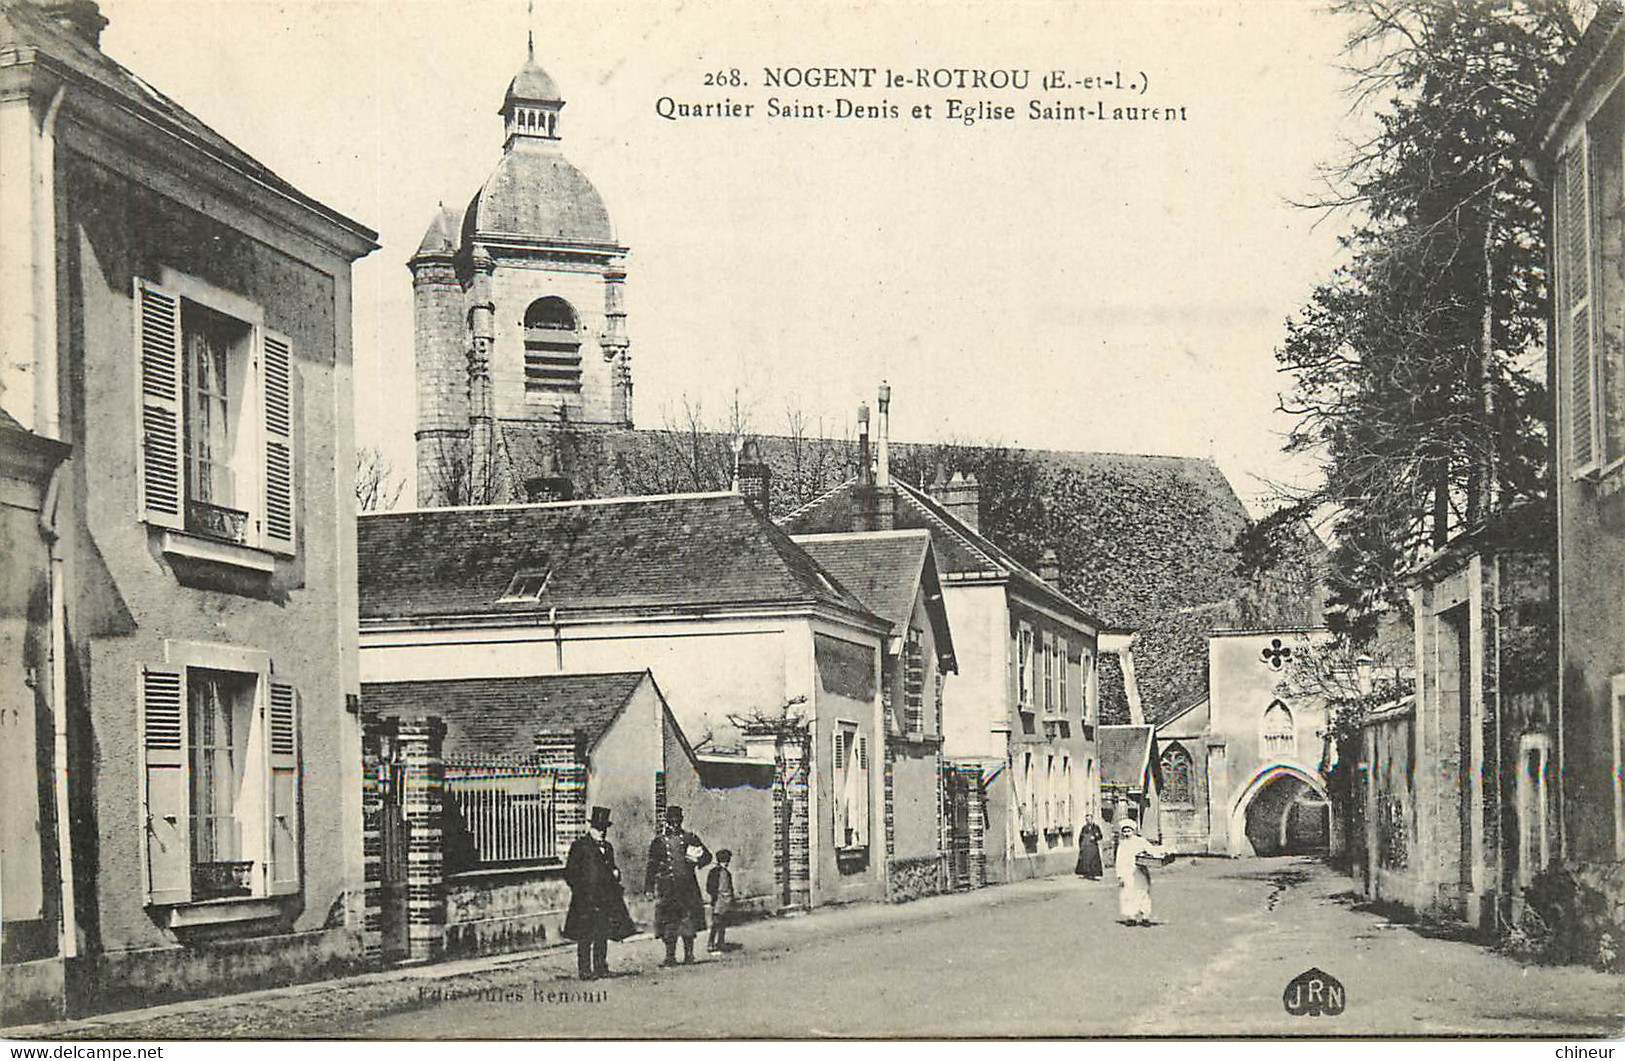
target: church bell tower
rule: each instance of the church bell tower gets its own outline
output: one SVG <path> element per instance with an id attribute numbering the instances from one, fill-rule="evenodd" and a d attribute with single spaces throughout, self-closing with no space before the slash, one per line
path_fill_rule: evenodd
<path id="1" fill-rule="evenodd" d="M 493 171 L 463 211 L 440 208 L 408 265 L 413 275 L 415 364 L 418 388 L 417 453 L 418 504 L 425 506 L 494 503 L 524 498 L 524 483 L 538 476 L 541 464 L 557 460 L 560 433 L 632 427 L 632 377 L 624 298 L 626 247 L 619 245 L 604 200 L 562 151 L 564 99 L 556 84 L 535 60 L 533 38 L 525 62 L 510 83 L 499 111 L 504 133 L 502 152 Z"/>

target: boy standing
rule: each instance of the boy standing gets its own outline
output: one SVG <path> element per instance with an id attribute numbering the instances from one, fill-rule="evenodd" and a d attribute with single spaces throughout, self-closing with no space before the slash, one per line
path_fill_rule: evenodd
<path id="1" fill-rule="evenodd" d="M 708 953 L 720 953 L 726 949 L 725 938 L 726 927 L 733 911 L 735 896 L 730 866 L 732 854 L 730 849 L 721 849 L 716 854 L 716 864 L 707 877 L 707 891 L 711 908 L 711 925 L 708 940 Z"/>

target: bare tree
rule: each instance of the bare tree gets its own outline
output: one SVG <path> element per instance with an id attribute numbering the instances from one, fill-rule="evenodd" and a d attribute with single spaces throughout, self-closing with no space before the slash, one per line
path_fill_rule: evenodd
<path id="1" fill-rule="evenodd" d="M 355 492 L 358 510 L 366 512 L 391 509 L 396 505 L 406 485 L 404 479 L 396 474 L 391 463 L 378 446 L 359 446 L 356 451 Z"/>

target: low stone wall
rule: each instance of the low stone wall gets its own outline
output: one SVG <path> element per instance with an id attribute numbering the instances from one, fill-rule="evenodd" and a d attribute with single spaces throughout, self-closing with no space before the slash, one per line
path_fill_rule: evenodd
<path id="1" fill-rule="evenodd" d="M 53 957 L 34 961 L 0 964 L 0 1027 L 13 1025 L 54 1021 L 64 1017 L 64 966 L 60 959 Z"/>
<path id="2" fill-rule="evenodd" d="M 340 928 L 254 938 L 239 938 L 84 956 L 69 962 L 66 977 L 69 1016 L 83 1016 L 115 1009 L 141 1008 L 191 998 L 249 991 L 353 974 L 368 968 L 358 928 Z"/>
<path id="3" fill-rule="evenodd" d="M 893 902 L 904 902 L 932 895 L 941 894 L 948 890 L 946 884 L 946 868 L 941 858 L 937 856 L 894 860 L 888 865 L 887 898 Z"/>

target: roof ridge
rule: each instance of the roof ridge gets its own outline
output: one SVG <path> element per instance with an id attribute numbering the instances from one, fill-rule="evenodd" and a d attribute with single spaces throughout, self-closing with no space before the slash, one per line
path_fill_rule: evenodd
<path id="1" fill-rule="evenodd" d="M 559 508 L 683 500 L 715 499 L 732 497 L 744 500 L 741 495 L 733 491 L 706 491 L 701 492 L 643 495 L 624 495 L 606 498 L 585 498 L 566 501 L 497 503 L 478 505 L 429 506 L 358 512 L 357 519 L 404 515 L 485 511 L 504 511 L 551 508 Z"/>
<path id="2" fill-rule="evenodd" d="M 827 490 L 822 494 L 806 502 L 782 516 L 776 522 L 782 524 L 792 520 L 812 510 L 827 500 L 856 482 L 858 476 L 852 475 L 843 480 L 835 486 Z"/>

